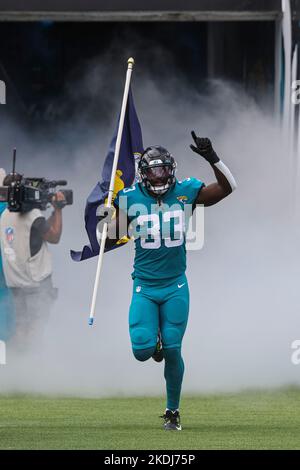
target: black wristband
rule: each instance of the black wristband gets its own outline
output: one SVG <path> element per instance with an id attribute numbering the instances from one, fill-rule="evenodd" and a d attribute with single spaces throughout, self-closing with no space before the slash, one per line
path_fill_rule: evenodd
<path id="1" fill-rule="evenodd" d="M 212 150 L 208 156 L 204 157 L 209 163 L 213 165 L 214 164 L 218 163 L 220 160 L 220 159 L 214 150 L 212 148 Z"/>

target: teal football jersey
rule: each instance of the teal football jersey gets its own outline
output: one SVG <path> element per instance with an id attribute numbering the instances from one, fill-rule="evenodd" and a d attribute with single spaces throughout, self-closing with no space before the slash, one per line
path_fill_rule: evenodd
<path id="1" fill-rule="evenodd" d="M 129 235 L 134 237 L 135 243 L 135 253 L 133 277 L 149 280 L 166 279 L 182 275 L 186 268 L 186 258 L 185 235 L 187 224 L 187 213 L 190 217 L 192 213 L 192 207 L 200 190 L 205 184 L 199 180 L 194 178 L 189 178 L 182 181 L 178 181 L 161 197 L 160 205 L 157 198 L 149 194 L 141 182 L 120 191 L 114 201 L 114 205 L 126 213 L 129 221 Z M 189 210 L 185 210 L 185 205 L 189 205 Z"/>

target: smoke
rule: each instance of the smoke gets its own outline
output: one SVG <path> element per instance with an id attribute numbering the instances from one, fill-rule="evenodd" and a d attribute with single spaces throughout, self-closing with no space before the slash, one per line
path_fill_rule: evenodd
<path id="1" fill-rule="evenodd" d="M 250 387 L 271 387 L 300 382 L 298 368 L 291 363 L 291 342 L 300 337 L 299 302 L 298 220 L 292 213 L 293 199 L 287 152 L 281 141 L 272 113 L 260 107 L 238 87 L 219 81 L 210 82 L 205 94 L 190 88 L 174 67 L 170 58 L 165 62 L 171 71 L 167 85 L 157 77 L 154 81 L 147 70 L 136 69 L 133 86 L 136 107 L 141 121 L 145 145 L 160 144 L 169 149 L 178 162 L 178 178 L 196 176 L 207 184 L 215 179 L 208 164 L 189 150 L 192 128 L 200 135 L 210 137 L 218 154 L 233 172 L 238 184 L 237 191 L 219 204 L 205 210 L 205 243 L 203 250 L 189 252 L 187 274 L 190 282 L 191 302 L 189 323 L 183 343 L 183 352 L 186 368 L 183 391 L 187 393 L 234 390 Z M 59 296 L 50 319 L 44 326 L 44 331 L 26 354 L 8 350 L 7 365 L 0 368 L 0 392 L 30 392 L 86 396 L 160 394 L 164 392 L 163 365 L 152 362 L 139 363 L 132 356 L 127 324 L 132 285 L 130 276 L 134 255 L 133 243 L 105 255 L 94 328 L 88 327 L 88 316 L 96 268 L 96 259 L 76 264 L 70 259 L 69 250 L 81 248 L 87 241 L 83 220 L 85 199 L 98 178 L 116 121 L 122 92 L 123 69 L 112 66 L 108 55 L 86 65 L 84 72 L 70 83 L 63 106 L 74 105 L 73 117 L 67 122 L 30 132 L 10 121 L 1 124 L 0 135 L 1 166 L 10 169 L 10 150 L 17 145 L 19 155 L 18 169 L 27 175 L 66 178 L 75 192 L 75 205 L 64 209 L 64 228 L 61 244 L 51 247 L 54 264 L 54 283 L 59 289 Z M 103 111 L 103 119 L 95 110 L 95 103 L 101 103 Z"/>

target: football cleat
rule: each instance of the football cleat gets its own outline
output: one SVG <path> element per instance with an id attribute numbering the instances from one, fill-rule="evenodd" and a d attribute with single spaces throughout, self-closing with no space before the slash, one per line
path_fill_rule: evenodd
<path id="1" fill-rule="evenodd" d="M 153 360 L 157 362 L 161 362 L 164 358 L 162 345 L 161 336 L 159 332 L 158 337 L 156 347 L 154 354 L 152 356 Z"/>
<path id="2" fill-rule="evenodd" d="M 178 410 L 174 411 L 169 410 L 167 409 L 164 415 L 160 417 L 164 419 L 164 429 L 168 431 L 181 431 L 182 429 L 180 422 L 180 415 Z"/>

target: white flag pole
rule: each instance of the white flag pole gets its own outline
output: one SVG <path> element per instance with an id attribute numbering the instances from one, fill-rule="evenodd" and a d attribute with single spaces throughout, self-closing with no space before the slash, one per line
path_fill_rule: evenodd
<path id="1" fill-rule="evenodd" d="M 132 71 L 134 63 L 134 58 L 129 58 L 127 62 L 128 66 L 127 71 L 123 97 L 116 143 L 113 163 L 110 183 L 108 195 L 108 199 L 106 207 L 110 208 L 112 203 L 112 199 L 114 190 L 115 178 L 117 167 L 120 149 L 125 117 Z M 93 325 L 97 295 L 99 286 L 100 277 L 103 258 L 105 246 L 107 235 L 108 224 L 106 222 L 103 227 L 100 249 L 98 259 L 96 275 L 91 306 L 89 321 L 89 325 Z"/>

